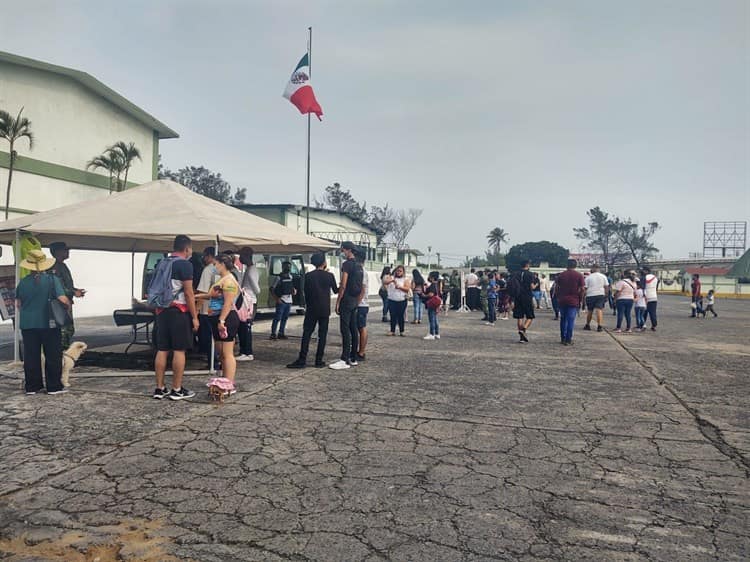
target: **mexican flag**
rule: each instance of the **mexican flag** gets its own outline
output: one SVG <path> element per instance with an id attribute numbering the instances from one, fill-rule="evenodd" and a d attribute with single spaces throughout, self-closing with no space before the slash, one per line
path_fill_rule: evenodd
<path id="1" fill-rule="evenodd" d="M 314 113 L 320 121 L 323 113 L 322 109 L 315 97 L 310 81 L 309 63 L 308 54 L 305 54 L 294 70 L 286 87 L 283 96 L 296 106 L 302 114 Z"/>

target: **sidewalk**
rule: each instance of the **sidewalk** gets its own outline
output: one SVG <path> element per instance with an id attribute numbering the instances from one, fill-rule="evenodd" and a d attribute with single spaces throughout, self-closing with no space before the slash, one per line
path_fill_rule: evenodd
<path id="1" fill-rule="evenodd" d="M 191 402 L 159 402 L 150 398 L 151 376 L 73 376 L 73 391 L 63 396 L 23 396 L 14 374 L 0 374 L 0 531 L 0 558 L 78 561 L 95 552 L 102 562 L 120 560 L 322 560 L 421 560 L 746 560 L 750 551 L 750 349 L 747 336 L 750 301 L 719 302 L 719 319 L 689 319 L 686 299 L 662 299 L 658 332 L 624 335 L 576 330 L 573 347 L 560 346 L 558 326 L 543 310 L 529 332 L 530 345 L 519 345 L 512 320 L 484 327 L 475 313 L 441 316 L 441 341 L 423 341 L 427 326 L 408 326 L 407 338 L 388 338 L 374 308 L 368 360 L 355 369 L 336 372 L 329 369 L 286 370 L 283 365 L 296 357 L 299 341 L 273 342 L 258 336 L 255 362 L 240 364 L 239 393 L 223 405 L 208 404 L 203 377 L 188 377 L 186 385 L 199 393 Z M 328 359 L 338 356 L 337 322 L 332 321 Z"/>

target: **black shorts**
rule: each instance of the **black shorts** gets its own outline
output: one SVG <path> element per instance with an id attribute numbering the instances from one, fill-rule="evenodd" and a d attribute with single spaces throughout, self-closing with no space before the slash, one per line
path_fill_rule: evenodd
<path id="1" fill-rule="evenodd" d="M 186 351 L 193 348 L 193 338 L 190 314 L 182 311 L 175 307 L 170 307 L 156 315 L 156 345 L 158 351 Z"/>
<path id="2" fill-rule="evenodd" d="M 606 297 L 603 295 L 597 295 L 599 296 L 586 297 L 585 301 L 587 310 L 601 309 L 605 308 Z"/>
<path id="3" fill-rule="evenodd" d="M 518 297 L 515 301 L 513 312 L 513 317 L 516 319 L 520 319 L 524 318 L 531 319 L 535 318 L 533 297 L 527 296 Z"/>
<path id="4" fill-rule="evenodd" d="M 218 342 L 233 342 L 237 334 L 239 326 L 239 318 L 237 312 L 232 309 L 225 320 L 225 326 L 227 330 L 227 337 L 221 338 L 219 334 L 219 315 L 209 316 L 209 320 L 214 340 Z"/>
<path id="5" fill-rule="evenodd" d="M 360 306 L 357 310 L 357 329 L 363 329 L 367 327 L 367 319 L 369 312 L 369 307 Z"/>

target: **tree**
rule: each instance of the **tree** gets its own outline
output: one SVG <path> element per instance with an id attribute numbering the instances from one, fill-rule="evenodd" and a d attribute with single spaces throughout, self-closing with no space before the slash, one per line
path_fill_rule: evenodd
<path id="1" fill-rule="evenodd" d="M 509 234 L 499 227 L 495 227 L 497 228 L 493 228 L 487 236 L 488 244 L 490 251 L 494 254 L 499 255 L 501 250 L 501 244 L 508 242 Z"/>
<path id="2" fill-rule="evenodd" d="M 387 204 L 383 207 L 372 205 L 368 214 L 368 223 L 375 232 L 378 245 L 382 242 L 386 236 L 392 233 L 396 225 L 397 219 L 395 210 L 391 208 Z"/>
<path id="3" fill-rule="evenodd" d="M 107 149 L 109 153 L 117 153 L 119 157 L 119 162 L 121 167 L 124 172 L 123 184 L 118 186 L 118 191 L 121 191 L 127 187 L 128 172 L 132 164 L 135 159 L 142 160 L 140 152 L 133 142 L 127 143 L 119 141 Z"/>
<path id="4" fill-rule="evenodd" d="M 164 168 L 160 174 L 160 179 L 170 179 L 181 184 L 195 192 L 220 202 L 232 205 L 236 205 L 244 203 L 246 196 L 246 188 L 239 189 L 232 193 L 232 187 L 227 181 L 223 179 L 220 173 L 215 173 L 202 166 L 197 167 L 193 166 L 188 166 L 174 172 Z"/>
<path id="5" fill-rule="evenodd" d="M 414 227 L 423 210 L 419 209 L 396 210 L 386 205 L 382 207 L 374 206 L 368 211 L 366 203 L 359 203 L 354 197 L 349 190 L 342 187 L 340 183 L 336 182 L 331 185 L 327 186 L 322 196 L 314 199 L 314 205 L 318 208 L 333 210 L 351 217 L 369 226 L 376 233 L 379 244 L 385 240 L 390 240 L 399 248 L 403 248 L 408 235 Z"/>
<path id="6" fill-rule="evenodd" d="M 646 227 L 641 227 L 629 218 L 624 219 L 607 213 L 597 206 L 586 212 L 589 219 L 589 227 L 573 228 L 576 238 L 585 242 L 585 247 L 601 254 L 603 263 L 610 271 L 617 264 L 631 258 L 635 261 L 636 265 L 640 268 L 641 263 L 658 252 L 658 248 L 652 244 L 651 239 L 656 232 L 660 228 L 657 222 L 650 222 Z"/>
<path id="7" fill-rule="evenodd" d="M 657 222 L 649 222 L 647 226 L 641 227 L 629 219 L 624 219 L 615 218 L 615 233 L 618 240 L 627 250 L 629 254 L 635 262 L 637 268 L 640 269 L 641 265 L 649 258 L 655 255 L 659 250 L 652 244 L 651 239 L 660 227 Z"/>
<path id="8" fill-rule="evenodd" d="M 529 242 L 511 247 L 505 257 L 506 264 L 509 270 L 514 271 L 519 270 L 521 266 L 521 262 L 527 259 L 531 261 L 532 265 L 538 266 L 542 262 L 546 262 L 553 267 L 565 267 L 569 254 L 569 250 L 555 243 L 547 241 L 540 241 L 538 242 Z"/>
<path id="9" fill-rule="evenodd" d="M 109 177 L 109 193 L 111 194 L 113 189 L 114 171 L 116 167 L 111 157 L 105 153 L 95 157 L 86 164 L 87 169 L 104 169 L 108 171 Z"/>
<path id="10" fill-rule="evenodd" d="M 601 254 L 603 263 L 607 270 L 611 270 L 617 262 L 622 260 L 624 253 L 623 245 L 617 235 L 616 219 L 597 206 L 587 211 L 589 222 L 589 227 L 574 228 L 574 235 L 580 240 L 584 241 L 584 247 Z"/>
<path id="11" fill-rule="evenodd" d="M 361 204 L 355 200 L 350 191 L 345 189 L 337 182 L 332 185 L 327 186 L 323 195 L 319 201 L 316 197 L 314 203 L 316 207 L 332 210 L 348 215 L 360 221 L 367 222 L 368 216 L 365 204 Z"/>
<path id="12" fill-rule="evenodd" d="M 391 235 L 396 246 L 399 249 L 403 248 L 406 240 L 409 234 L 413 229 L 417 221 L 424 211 L 420 209 L 411 208 L 406 210 L 397 210 L 395 217 L 395 221 Z"/>
<path id="13" fill-rule="evenodd" d="M 31 123 L 26 117 L 22 117 L 23 107 L 19 111 L 17 117 L 13 117 L 6 111 L 0 109 L 0 138 L 5 139 L 9 144 L 9 153 L 10 157 L 9 162 L 7 187 L 6 191 L 5 220 L 8 220 L 10 204 L 10 198 L 12 178 L 17 153 L 14 147 L 16 142 L 24 137 L 28 140 L 29 150 L 33 149 L 34 136 L 31 127 Z"/>

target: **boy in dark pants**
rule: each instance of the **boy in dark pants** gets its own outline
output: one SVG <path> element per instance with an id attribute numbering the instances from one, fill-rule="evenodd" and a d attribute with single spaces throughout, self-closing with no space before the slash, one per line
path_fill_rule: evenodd
<path id="1" fill-rule="evenodd" d="M 291 369 L 305 368 L 311 338 L 316 326 L 318 327 L 318 342 L 316 356 L 315 367 L 320 368 L 325 367 L 324 354 L 329 323 L 331 295 L 339 292 L 334 276 L 326 270 L 325 256 L 321 253 L 316 253 L 311 258 L 311 263 L 317 268 L 304 276 L 304 292 L 306 303 L 306 308 L 300 353 L 297 360 L 286 366 Z"/>

